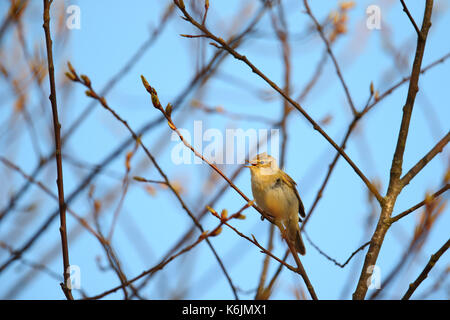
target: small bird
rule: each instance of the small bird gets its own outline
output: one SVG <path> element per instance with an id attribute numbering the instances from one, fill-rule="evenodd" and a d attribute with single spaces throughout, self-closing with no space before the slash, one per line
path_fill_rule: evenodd
<path id="1" fill-rule="evenodd" d="M 297 190 L 295 181 L 278 167 L 276 159 L 265 152 L 258 155 L 248 163 L 251 173 L 251 180 L 253 197 L 260 208 L 273 218 L 273 222 L 278 226 L 283 236 L 289 240 L 294 246 L 298 253 L 305 256 L 306 250 L 300 234 L 299 221 L 299 213 L 301 217 L 305 217 L 304 207 Z"/>

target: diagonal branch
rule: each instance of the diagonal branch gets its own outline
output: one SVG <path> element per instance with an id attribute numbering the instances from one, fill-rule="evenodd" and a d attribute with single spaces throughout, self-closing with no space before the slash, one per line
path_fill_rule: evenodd
<path id="1" fill-rule="evenodd" d="M 362 245 L 357 249 L 351 253 L 351 254 L 344 263 L 341 263 L 324 252 L 314 243 L 306 232 L 304 232 L 305 235 L 310 244 L 322 255 L 327 259 L 332 262 L 336 265 L 341 268 L 344 268 L 359 251 L 361 251 L 370 244 L 370 240 Z"/>
<path id="2" fill-rule="evenodd" d="M 450 245 L 450 238 L 436 253 L 432 255 L 429 261 L 421 273 L 418 277 L 414 282 L 410 284 L 408 289 L 404 296 L 403 295 L 402 300 L 408 300 L 420 284 L 427 278 L 428 274 L 443 254 L 449 249 Z"/>
<path id="3" fill-rule="evenodd" d="M 437 154 L 441 152 L 448 143 L 450 140 L 450 131 L 422 158 L 422 159 L 407 172 L 401 179 L 401 184 L 403 187 L 409 184 L 410 181 L 429 163 Z"/>
<path id="4" fill-rule="evenodd" d="M 326 49 L 334 65 L 339 79 L 344 89 L 349 105 L 354 116 L 358 114 L 349 91 L 348 86 L 347 86 L 342 74 L 340 68 L 331 48 L 331 46 L 323 31 L 322 27 L 313 14 L 308 4 L 307 0 L 303 0 L 306 11 L 306 13 L 310 16 L 314 23 L 319 34 L 326 46 Z"/>
<path id="5" fill-rule="evenodd" d="M 449 185 L 448 183 L 439 190 L 433 194 L 429 196 L 424 200 L 420 202 L 412 207 L 393 217 L 391 218 L 390 222 L 391 224 L 399 220 L 418 209 L 423 206 L 432 201 L 444 193 L 450 188 L 450 183 Z"/>
<path id="6" fill-rule="evenodd" d="M 422 35 L 416 23 L 408 9 L 404 1 L 405 0 L 400 0 L 401 4 L 402 4 L 403 10 L 406 14 L 410 20 L 414 28 L 417 33 L 418 37 L 421 38 L 422 36 Z"/>

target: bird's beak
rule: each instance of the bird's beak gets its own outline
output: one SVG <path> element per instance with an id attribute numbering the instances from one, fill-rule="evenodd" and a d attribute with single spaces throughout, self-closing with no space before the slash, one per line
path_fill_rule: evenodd
<path id="1" fill-rule="evenodd" d="M 247 160 L 244 162 L 248 165 L 244 165 L 244 167 L 250 168 L 256 164 L 251 163 L 251 162 Z"/>

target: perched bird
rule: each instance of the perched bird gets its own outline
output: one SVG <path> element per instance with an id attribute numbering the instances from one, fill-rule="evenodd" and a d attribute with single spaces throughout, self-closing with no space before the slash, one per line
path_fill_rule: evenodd
<path id="1" fill-rule="evenodd" d="M 295 181 L 279 168 L 275 159 L 271 156 L 264 152 L 258 155 L 248 163 L 251 173 L 251 180 L 253 197 L 260 208 L 273 218 L 273 222 L 278 226 L 283 236 L 287 238 L 294 246 L 298 253 L 305 255 L 305 247 L 300 234 L 299 221 L 299 215 L 305 217 L 304 207 L 297 190 Z"/>

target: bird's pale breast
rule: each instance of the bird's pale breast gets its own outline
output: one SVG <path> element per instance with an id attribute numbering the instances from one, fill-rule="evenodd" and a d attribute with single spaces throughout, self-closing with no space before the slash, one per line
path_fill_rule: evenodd
<path id="1" fill-rule="evenodd" d="M 297 217 L 297 215 L 299 204 L 295 194 L 281 179 L 273 176 L 269 176 L 252 176 L 252 192 L 258 206 L 259 206 L 277 219 L 284 221 Z"/>

